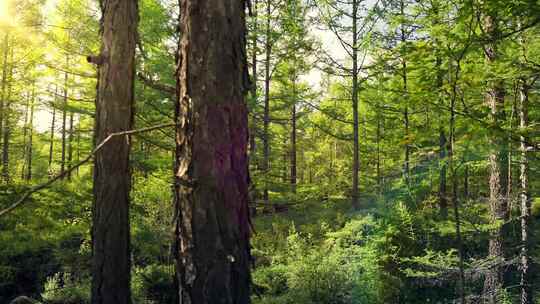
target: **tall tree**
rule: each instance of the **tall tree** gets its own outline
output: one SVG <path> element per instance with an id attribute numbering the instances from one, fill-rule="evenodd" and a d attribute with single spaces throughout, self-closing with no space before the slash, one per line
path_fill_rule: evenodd
<path id="1" fill-rule="evenodd" d="M 504 109 L 505 95 L 504 85 L 496 74 L 488 85 L 485 95 L 485 101 L 490 110 L 490 123 L 494 126 L 490 130 L 489 138 L 490 148 L 488 159 L 489 163 L 489 209 L 491 221 L 497 226 L 490 233 L 488 254 L 494 264 L 486 275 L 484 286 L 484 296 L 488 303 L 499 303 L 504 281 L 503 277 L 504 267 L 504 245 L 503 224 L 508 215 L 506 194 L 507 180 L 507 144 L 505 137 L 498 132 L 497 127 L 502 125 L 505 120 L 505 113 Z M 500 42 L 500 34 L 495 5 L 491 5 L 486 1 L 483 8 L 483 20 L 482 25 L 486 38 L 484 49 L 485 58 L 487 66 L 493 71 L 495 66 L 498 62 L 498 46 Z"/>
<path id="2" fill-rule="evenodd" d="M 114 137 L 96 153 L 94 164 L 94 192 L 92 242 L 93 257 L 92 264 L 92 304 L 131 304 L 130 281 L 131 264 L 130 259 L 130 225 L 129 216 L 131 177 L 129 162 L 130 144 L 130 137 Z M 95 125 L 95 139 L 97 144 L 106 139 L 111 133 L 124 131 L 132 129 L 134 96 L 135 54 L 138 19 L 138 0 L 106 0 L 101 2 L 102 18 L 101 38 L 102 42 L 100 54 L 96 56 L 89 56 L 88 61 L 98 65 L 98 78 Z"/>
<path id="3" fill-rule="evenodd" d="M 247 141 L 248 137 L 247 110 L 244 95 L 248 90 L 245 42 L 245 1 L 207 0 L 180 0 L 181 17 L 180 22 L 181 39 L 179 44 L 176 115 L 177 119 L 175 181 L 176 230 L 176 255 L 179 303 L 221 303 L 238 304 L 249 303 L 250 264 L 249 243 L 250 229 L 248 207 Z"/>

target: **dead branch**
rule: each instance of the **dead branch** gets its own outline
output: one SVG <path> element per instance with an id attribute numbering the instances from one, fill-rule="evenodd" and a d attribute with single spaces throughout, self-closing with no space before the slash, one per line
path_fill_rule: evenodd
<path id="1" fill-rule="evenodd" d="M 33 194 L 41 190 L 46 188 L 58 180 L 66 176 L 82 165 L 90 161 L 96 153 L 100 150 L 113 138 L 119 136 L 125 136 L 137 134 L 159 129 L 176 126 L 177 125 L 173 123 L 169 123 L 133 130 L 124 131 L 112 133 L 100 143 L 94 149 L 91 153 L 78 163 L 57 175 L 46 182 L 32 187 L 21 196 L 17 201 L 7 208 L 0 211 L 0 217 L 12 211 L 24 203 Z"/>

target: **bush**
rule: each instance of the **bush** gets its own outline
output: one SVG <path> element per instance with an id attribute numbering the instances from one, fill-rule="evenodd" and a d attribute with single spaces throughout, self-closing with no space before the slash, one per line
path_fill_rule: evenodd
<path id="1" fill-rule="evenodd" d="M 88 279 L 76 280 L 72 274 L 68 273 L 56 273 L 56 274 L 48 278 L 45 284 L 43 293 L 42 294 L 42 298 L 49 304 L 90 304 L 90 280 Z"/>
<path id="2" fill-rule="evenodd" d="M 369 216 L 350 221 L 342 228 L 331 232 L 329 226 L 323 222 L 319 224 L 319 232 L 315 238 L 312 233 L 301 233 L 296 230 L 295 225 L 291 225 L 284 249 L 267 258 L 271 263 L 255 270 L 253 276 L 257 296 L 253 299 L 254 303 L 337 304 L 368 303 L 382 303 L 379 296 L 384 290 L 382 270 L 380 266 L 380 258 L 385 256 L 377 246 L 378 242 L 367 242 L 368 239 L 374 239 L 379 237 L 381 229 L 372 217 Z"/>
<path id="3" fill-rule="evenodd" d="M 142 268 L 136 267 L 134 268 L 132 278 L 132 287 L 134 303 L 139 304 L 145 303 L 146 304 L 173 304 L 175 299 L 175 288 L 173 280 L 174 273 L 173 266 L 152 264 Z"/>

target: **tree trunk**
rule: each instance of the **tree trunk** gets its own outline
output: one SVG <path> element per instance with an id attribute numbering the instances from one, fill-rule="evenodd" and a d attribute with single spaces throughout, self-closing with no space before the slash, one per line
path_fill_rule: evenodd
<path id="1" fill-rule="evenodd" d="M 112 139 L 95 154 L 94 173 L 94 195 L 92 236 L 93 246 L 92 274 L 93 274 L 91 304 L 131 304 L 130 281 L 131 266 L 130 257 L 130 231 L 129 214 L 131 179 L 131 172 L 129 164 L 130 140 L 128 136 L 119 136 Z M 102 36 L 101 55 L 94 57 L 89 55 L 88 60 L 98 65 L 98 78 L 95 125 L 95 142 L 100 143 L 112 133 L 130 130 L 133 126 L 133 115 L 136 35 L 138 20 L 138 6 L 135 0 L 104 0 L 102 8 Z"/>
<path id="2" fill-rule="evenodd" d="M 68 168 L 72 166 L 73 156 L 73 145 L 74 125 L 74 113 L 70 111 L 69 118 L 69 127 L 68 142 L 67 149 L 68 153 L 67 158 L 67 166 Z M 71 180 L 71 172 L 67 175 L 68 180 Z"/>
<path id="3" fill-rule="evenodd" d="M 266 0 L 266 31 L 265 54 L 265 85 L 264 108 L 264 114 L 263 121 L 264 119 L 263 136 L 263 164 L 262 168 L 264 173 L 264 179 L 263 200 L 266 208 L 269 202 L 268 186 L 270 157 L 269 135 L 270 113 L 270 75 L 271 45 L 270 41 L 271 37 L 271 0 Z"/>
<path id="4" fill-rule="evenodd" d="M 458 291 L 460 298 L 461 304 L 465 304 L 465 285 L 464 262 L 464 251 L 461 230 L 460 213 L 459 206 L 457 170 L 455 164 L 456 118 L 456 105 L 458 80 L 460 72 L 460 62 L 458 61 L 455 68 L 450 105 L 450 124 L 449 128 L 450 142 L 448 146 L 448 163 L 451 175 L 452 193 L 451 201 L 453 206 L 456 236 L 456 240 L 458 248 L 459 262 L 459 278 Z"/>
<path id="5" fill-rule="evenodd" d="M 2 78 L 1 82 L 0 115 L 0 143 L 2 139 L 4 120 L 4 112 L 6 101 L 6 91 L 8 79 L 7 80 L 8 75 L 8 71 L 9 63 L 8 65 L 9 43 L 9 34 L 10 33 L 6 32 L 4 38 L 4 51 L 2 65 Z"/>
<path id="6" fill-rule="evenodd" d="M 177 124 L 175 178 L 175 204 L 176 208 L 175 225 L 176 255 L 179 304 L 208 304 L 212 303 L 241 304 L 250 302 L 250 261 L 249 244 L 250 224 L 248 208 L 248 195 L 247 148 L 248 134 L 247 111 L 244 95 L 248 90 L 245 42 L 245 24 L 244 1 L 204 0 L 180 0 L 181 19 L 180 23 L 181 35 L 177 79 L 178 100 L 176 106 Z"/>
<path id="7" fill-rule="evenodd" d="M 296 193 L 297 177 L 297 125 L 296 102 L 296 76 L 293 72 L 293 101 L 291 109 L 291 132 L 290 139 L 291 143 L 290 150 L 290 179 L 291 189 L 292 193 Z"/>
<path id="8" fill-rule="evenodd" d="M 23 164 L 21 172 L 21 179 L 24 180 L 26 179 L 27 155 L 28 147 L 27 135 L 28 131 L 28 118 L 30 106 L 30 98 L 29 94 L 26 94 L 26 101 L 24 113 L 23 134 L 23 155 L 22 160 L 23 158 Z"/>
<path id="9" fill-rule="evenodd" d="M 62 139 L 61 144 L 61 165 L 60 172 L 63 173 L 66 168 L 66 148 L 67 126 L 67 115 L 68 93 L 68 74 L 66 71 L 64 74 L 63 102 L 62 105 L 62 128 L 61 135 Z M 66 70 L 69 66 L 69 57 L 66 57 Z"/>
<path id="10" fill-rule="evenodd" d="M 358 27 L 358 12 L 359 0 L 352 0 L 352 32 L 353 36 L 352 53 L 352 97 L 353 127 L 353 148 L 352 181 L 352 189 L 351 193 L 352 199 L 352 207 L 355 209 L 359 209 L 360 205 L 359 200 L 359 192 L 358 188 L 359 180 L 359 130 L 358 103 L 358 92 L 359 88 L 358 77 Z"/>
<path id="11" fill-rule="evenodd" d="M 10 183 L 9 160 L 10 137 L 11 133 L 10 119 L 11 113 L 11 106 L 13 74 L 13 66 L 14 62 L 13 58 L 14 56 L 13 49 L 11 49 L 10 59 L 10 63 L 8 68 L 7 79 L 7 97 L 3 108 L 4 118 L 3 134 L 2 135 L 3 138 L 2 143 L 2 177 L 5 184 Z"/>
<path id="12" fill-rule="evenodd" d="M 490 128 L 489 141 L 490 146 L 489 159 L 489 186 L 490 190 L 489 205 L 489 209 L 491 222 L 499 226 L 490 231 L 489 249 L 489 257 L 494 264 L 486 275 L 484 286 L 484 296 L 487 302 L 491 304 L 497 303 L 502 291 L 504 282 L 503 277 L 504 269 L 502 263 L 504 260 L 504 247 L 503 223 L 507 217 L 506 185 L 507 163 L 507 154 L 504 150 L 507 148 L 506 137 L 495 130 L 495 128 Z M 498 125 L 503 124 L 505 119 L 504 108 L 504 102 L 505 94 L 504 87 L 501 81 L 497 80 L 490 82 L 485 96 L 485 100 L 490 109 L 490 120 L 493 125 Z M 488 43 L 484 46 L 485 50 L 485 55 L 487 63 L 491 65 L 495 64 L 497 57 L 496 41 L 498 36 L 497 23 L 493 16 L 484 16 L 484 28 L 488 38 Z"/>
<path id="13" fill-rule="evenodd" d="M 409 130 L 410 126 L 409 107 L 408 86 L 407 62 L 403 54 L 401 59 L 402 67 L 402 73 L 403 91 L 404 101 L 405 107 L 403 113 L 404 124 L 405 150 L 404 171 L 405 181 L 408 188 L 410 184 L 410 134 Z M 401 26 L 401 43 L 405 44 L 407 40 L 404 23 Z M 400 9 L 401 17 L 405 18 L 405 11 L 404 13 L 405 5 L 403 0 L 400 3 Z"/>
<path id="14" fill-rule="evenodd" d="M 252 73 L 251 94 L 254 102 L 253 103 L 254 109 L 257 105 L 258 95 L 257 91 L 258 87 L 257 84 L 258 80 L 257 71 L 257 58 L 258 20 L 258 12 L 257 14 L 258 6 L 258 0 L 254 0 L 252 10 L 253 25 L 252 42 Z M 256 163 L 255 156 L 256 158 L 256 146 L 255 135 L 256 125 L 253 121 L 249 136 L 250 142 L 249 146 L 250 150 L 250 159 L 252 163 Z"/>
<path id="15" fill-rule="evenodd" d="M 532 289 L 529 269 L 530 271 L 529 250 L 530 246 L 529 235 L 529 226 L 531 205 L 529 191 L 529 170 L 527 150 L 528 146 L 527 144 L 529 140 L 526 135 L 520 135 L 520 142 L 521 157 L 520 170 L 520 182 L 521 186 L 520 197 L 521 221 L 521 279 L 520 283 L 521 289 L 521 304 L 533 304 L 533 300 Z M 529 92 L 529 85 L 522 79 L 520 86 L 520 103 L 519 108 L 520 128 L 524 133 L 529 124 L 528 114 Z"/>
<path id="16" fill-rule="evenodd" d="M 33 94 L 30 107 L 28 131 L 29 131 L 28 138 L 28 147 L 26 153 L 27 160 L 26 163 L 26 172 L 25 179 L 29 182 L 32 178 L 32 166 L 33 144 L 33 118 L 34 114 L 35 98 L 35 93 L 33 93 Z"/>
<path id="17" fill-rule="evenodd" d="M 54 149 L 54 141 L 56 113 L 56 106 L 54 102 L 56 99 L 58 91 L 58 89 L 56 86 L 55 91 L 55 95 L 54 100 L 52 104 L 52 111 L 53 109 L 51 124 L 50 133 L 49 152 L 48 167 L 51 174 L 52 172 L 53 153 Z"/>

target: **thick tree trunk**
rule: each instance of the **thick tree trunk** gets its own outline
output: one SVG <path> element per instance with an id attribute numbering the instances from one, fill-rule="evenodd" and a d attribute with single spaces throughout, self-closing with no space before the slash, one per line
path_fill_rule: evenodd
<path id="1" fill-rule="evenodd" d="M 262 168 L 264 173 L 264 179 L 263 200 L 266 208 L 269 202 L 268 184 L 270 164 L 269 128 L 270 120 L 270 70 L 271 50 L 272 46 L 270 41 L 271 37 L 271 0 L 266 0 L 266 31 L 265 54 L 265 94 L 264 98 L 263 137 L 263 164 Z"/>
<path id="2" fill-rule="evenodd" d="M 352 50 L 352 62 L 353 66 L 352 71 L 352 101 L 353 123 L 353 148 L 352 181 L 352 188 L 351 192 L 352 200 L 352 207 L 355 209 L 359 209 L 360 205 L 359 200 L 359 165 L 359 128 L 358 105 L 358 93 L 359 89 L 358 76 L 359 71 L 358 66 L 358 12 L 359 0 L 352 0 L 352 27 L 353 39 Z"/>
<path id="3" fill-rule="evenodd" d="M 175 231 L 178 290 L 179 304 L 208 304 L 212 303 L 237 304 L 249 303 L 250 265 L 249 243 L 250 225 L 248 206 L 247 146 L 248 136 L 247 107 L 244 98 L 248 88 L 245 41 L 245 24 L 244 1 L 206 0 L 180 0 L 181 20 L 181 39 L 179 47 L 177 82 L 178 100 L 176 110 L 177 122 L 175 180 L 176 227 Z"/>
<path id="4" fill-rule="evenodd" d="M 131 174 L 129 163 L 130 137 L 114 137 L 95 154 L 94 175 L 94 196 L 92 237 L 93 243 L 92 278 L 92 304 L 131 304 L 130 281 L 131 264 L 130 259 L 130 230 L 129 217 Z M 112 133 L 130 130 L 133 126 L 133 116 L 136 36 L 138 20 L 138 6 L 136 0 L 104 0 L 102 8 L 102 39 L 101 54 L 95 57 L 91 56 L 87 59 L 99 66 L 95 126 L 95 143 L 100 143 Z"/>
<path id="5" fill-rule="evenodd" d="M 529 191 L 529 170 L 527 150 L 528 147 L 527 142 L 529 141 L 527 136 L 521 134 L 520 139 L 521 160 L 520 167 L 520 182 L 521 186 L 520 195 L 521 223 L 521 279 L 520 283 L 521 287 L 521 304 L 533 304 L 533 300 L 532 289 L 530 277 L 530 263 L 529 250 L 530 246 L 529 233 L 529 226 L 531 205 Z M 521 81 L 520 88 L 520 103 L 519 108 L 520 128 L 523 133 L 529 125 L 528 113 L 529 93 L 529 86 L 525 81 Z"/>
<path id="6" fill-rule="evenodd" d="M 506 198 L 507 190 L 505 189 L 507 185 L 507 152 L 505 151 L 507 145 L 505 136 L 496 131 L 495 128 L 491 128 L 489 138 L 490 143 L 489 162 L 489 186 L 490 190 L 489 207 L 491 222 L 499 226 L 491 230 L 488 250 L 490 259 L 495 264 L 486 275 L 484 286 L 484 296 L 487 302 L 491 304 L 497 303 L 501 294 L 504 282 L 503 278 L 504 270 L 502 263 L 504 260 L 504 245 L 503 224 L 507 217 L 507 202 Z M 505 119 L 504 108 L 504 103 L 505 93 L 503 84 L 497 80 L 490 83 L 484 99 L 491 110 L 490 115 L 491 124 L 498 125 L 503 124 Z M 484 28 L 488 37 L 488 43 L 484 46 L 486 60 L 488 64 L 494 64 L 497 59 L 496 41 L 498 34 L 496 20 L 490 15 L 484 17 Z"/>

